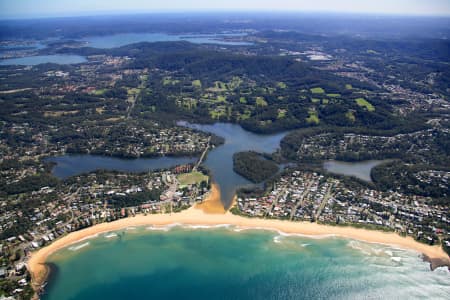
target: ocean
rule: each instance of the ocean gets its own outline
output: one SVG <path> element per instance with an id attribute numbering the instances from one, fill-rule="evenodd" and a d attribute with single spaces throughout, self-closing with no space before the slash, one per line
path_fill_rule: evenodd
<path id="1" fill-rule="evenodd" d="M 170 226 L 163 228 L 143 227 L 126 229 L 111 233 L 105 233 L 60 250 L 49 257 L 52 270 L 43 300 L 138 299 L 425 299 L 450 299 L 450 274 L 446 268 L 439 268 L 432 272 L 428 263 L 423 261 L 420 254 L 387 246 L 334 237 L 316 238 L 287 235 L 265 230 L 243 230 L 233 227 L 194 227 Z"/>

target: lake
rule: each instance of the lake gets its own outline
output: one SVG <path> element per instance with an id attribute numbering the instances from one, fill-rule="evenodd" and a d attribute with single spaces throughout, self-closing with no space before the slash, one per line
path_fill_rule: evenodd
<path id="1" fill-rule="evenodd" d="M 372 182 L 371 176 L 371 172 L 372 168 L 376 166 L 389 161 L 390 160 L 372 160 L 357 162 L 348 162 L 331 160 L 324 162 L 323 166 L 325 170 L 331 173 L 339 174 L 340 175 L 353 176 L 357 178 L 368 182 Z"/>
<path id="2" fill-rule="evenodd" d="M 171 35 L 163 33 L 124 33 L 122 34 L 118 34 L 102 36 L 95 36 L 83 38 L 82 40 L 88 43 L 87 47 L 100 48 L 114 48 L 141 42 L 162 42 L 185 41 L 197 44 L 206 44 L 229 45 L 251 45 L 251 43 L 222 40 L 224 38 L 244 36 L 246 34 L 216 34 L 206 35 L 202 34 L 184 35 Z"/>
<path id="3" fill-rule="evenodd" d="M 268 135 L 255 134 L 245 130 L 239 125 L 227 123 L 216 123 L 212 125 L 205 125 L 191 124 L 184 122 L 179 122 L 180 125 L 208 133 L 212 133 L 225 139 L 225 143 L 209 151 L 207 156 L 203 163 L 211 172 L 213 180 L 220 187 L 222 203 L 226 209 L 230 207 L 236 191 L 239 187 L 252 184 L 253 183 L 233 171 L 233 153 L 251 150 L 259 152 L 272 153 L 279 147 L 281 140 L 288 132 Z M 59 178 L 64 178 L 101 169 L 131 172 L 141 172 L 164 168 L 170 168 L 177 165 L 195 162 L 197 158 L 181 157 L 182 158 L 170 157 L 127 159 L 126 159 L 85 154 L 81 155 L 67 155 L 56 157 L 47 158 L 46 160 L 58 163 L 52 170 L 52 174 Z"/>
<path id="4" fill-rule="evenodd" d="M 72 176 L 90 172 L 101 169 L 106 170 L 113 170 L 125 172 L 134 172 L 134 173 L 150 171 L 158 169 L 165 169 L 184 164 L 193 163 L 197 161 L 197 158 L 193 157 L 164 157 L 150 158 L 128 159 L 84 154 L 82 155 L 66 155 L 46 158 L 45 161 L 57 163 L 52 170 L 52 174 L 58 178 L 63 179 Z"/>
<path id="5" fill-rule="evenodd" d="M 77 55 L 64 55 L 61 54 L 57 55 L 46 55 L 30 56 L 18 58 L 6 59 L 0 60 L 0 65 L 35 65 L 47 63 L 64 64 L 74 64 L 83 63 L 87 61 L 85 57 Z"/>

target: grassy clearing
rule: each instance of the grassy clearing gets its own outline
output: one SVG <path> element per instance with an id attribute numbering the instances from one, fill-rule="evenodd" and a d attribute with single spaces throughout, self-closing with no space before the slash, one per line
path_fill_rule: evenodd
<path id="1" fill-rule="evenodd" d="M 218 119 L 224 116 L 227 116 L 227 110 L 225 106 L 219 106 L 214 109 L 209 111 L 210 116 L 214 119 Z"/>
<path id="2" fill-rule="evenodd" d="M 375 110 L 374 106 L 365 99 L 363 98 L 358 98 L 354 101 L 356 101 L 357 105 L 361 107 L 365 107 L 369 112 L 375 111 Z"/>
<path id="3" fill-rule="evenodd" d="M 348 91 L 349 90 L 353 89 L 353 88 L 351 84 L 346 84 L 345 87 Z"/>
<path id="4" fill-rule="evenodd" d="M 325 92 L 325 90 L 324 89 L 320 87 L 318 87 L 310 89 L 311 93 L 316 94 L 324 94 Z"/>
<path id="5" fill-rule="evenodd" d="M 165 77 L 163 80 L 163 85 L 174 85 L 179 83 L 180 81 L 178 80 L 174 80 L 170 77 Z"/>
<path id="6" fill-rule="evenodd" d="M 322 104 L 327 105 L 325 104 L 329 104 L 329 99 L 322 99 Z"/>
<path id="7" fill-rule="evenodd" d="M 98 96 L 102 96 L 107 90 L 108 89 L 99 89 L 94 91 L 93 90 L 93 94 Z"/>
<path id="8" fill-rule="evenodd" d="M 195 171 L 195 172 L 188 173 L 184 174 L 181 174 L 177 176 L 177 180 L 179 181 L 180 185 L 184 185 L 184 186 L 201 183 L 202 181 L 206 181 L 206 183 L 209 179 L 209 177 L 205 175 L 200 172 Z"/>
<path id="9" fill-rule="evenodd" d="M 267 106 L 268 104 L 263 97 L 256 97 L 256 105 L 259 106 Z"/>
<path id="10" fill-rule="evenodd" d="M 247 103 L 247 101 L 245 97 L 240 97 L 240 103 L 245 104 Z"/>
<path id="11" fill-rule="evenodd" d="M 226 97 L 221 95 L 217 95 L 217 102 L 226 102 Z"/>
<path id="12" fill-rule="evenodd" d="M 229 89 L 232 89 L 233 90 L 239 87 L 243 81 L 242 80 L 240 77 L 234 76 L 230 82 L 228 84 Z"/>
<path id="13" fill-rule="evenodd" d="M 240 114 L 238 118 L 241 120 L 246 120 L 250 118 L 251 116 L 251 111 L 249 110 L 245 110 L 244 114 Z"/>
<path id="14" fill-rule="evenodd" d="M 135 95 L 139 93 L 141 91 L 137 88 L 131 88 L 127 90 L 127 94 L 130 95 Z"/>
<path id="15" fill-rule="evenodd" d="M 286 115 L 287 110 L 285 109 L 278 109 L 278 113 L 277 118 L 280 119 L 284 118 Z"/>
<path id="16" fill-rule="evenodd" d="M 197 105 L 198 101 L 196 99 L 192 98 L 183 98 L 181 102 L 182 102 L 182 106 L 187 109 L 191 110 L 197 107 Z"/>
<path id="17" fill-rule="evenodd" d="M 202 84 L 200 80 L 196 80 L 192 81 L 192 86 L 199 88 L 203 87 L 202 86 Z"/>
<path id="18" fill-rule="evenodd" d="M 316 98 L 312 98 L 311 101 L 313 103 L 319 103 L 320 101 L 320 99 Z"/>
<path id="19" fill-rule="evenodd" d="M 283 82 L 278 82 L 277 85 L 278 88 L 285 89 L 287 88 L 287 85 Z"/>
<path id="20" fill-rule="evenodd" d="M 356 121 L 356 118 L 353 112 L 354 111 L 348 111 L 345 115 L 349 121 L 353 122 L 352 123 Z"/>
<path id="21" fill-rule="evenodd" d="M 314 110 L 309 110 L 309 116 L 310 117 L 306 118 L 307 123 L 312 124 L 319 124 L 320 120 L 318 116 L 316 111 Z"/>
<path id="22" fill-rule="evenodd" d="M 334 98 L 341 97 L 341 94 L 335 93 L 331 93 L 326 95 L 329 97 Z"/>

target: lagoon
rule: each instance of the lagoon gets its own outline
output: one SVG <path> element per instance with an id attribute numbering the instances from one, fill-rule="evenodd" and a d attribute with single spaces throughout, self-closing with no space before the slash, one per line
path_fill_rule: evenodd
<path id="1" fill-rule="evenodd" d="M 212 133 L 225 139 L 224 144 L 210 150 L 208 153 L 203 165 L 210 170 L 214 182 L 218 184 L 221 194 L 221 199 L 224 206 L 227 210 L 231 206 L 233 198 L 238 188 L 244 186 L 253 184 L 248 180 L 234 172 L 233 167 L 233 154 L 237 152 L 251 150 L 266 153 L 273 153 L 279 146 L 281 140 L 288 132 L 267 135 L 257 134 L 244 130 L 240 125 L 225 123 L 217 123 L 209 125 L 190 124 L 186 122 L 179 122 L 179 125 L 208 133 Z M 131 172 L 143 172 L 157 169 L 173 167 L 177 165 L 195 162 L 198 158 L 180 157 L 169 157 L 126 159 L 85 154 L 80 155 L 66 155 L 48 158 L 45 160 L 56 163 L 52 170 L 52 174 L 59 178 L 64 178 L 101 169 Z"/>
<path id="2" fill-rule="evenodd" d="M 0 65 L 4 66 L 9 65 L 35 65 L 47 63 L 64 64 L 74 64 L 83 63 L 87 61 L 85 57 L 77 55 L 64 55 L 46 55 L 30 56 L 18 58 L 6 59 L 0 60 Z"/>
<path id="3" fill-rule="evenodd" d="M 210 170 L 214 181 L 219 185 L 221 194 L 221 199 L 224 206 L 227 210 L 231 206 L 233 198 L 238 188 L 244 186 L 253 184 L 248 180 L 234 172 L 233 167 L 233 154 L 238 152 L 250 150 L 263 153 L 273 153 L 279 148 L 281 139 L 288 133 L 286 132 L 275 134 L 257 134 L 244 130 L 240 125 L 228 123 L 217 123 L 210 125 L 191 124 L 184 122 L 179 122 L 179 124 L 194 129 L 214 134 L 225 139 L 225 143 L 209 152 L 207 157 L 203 164 Z"/>
<path id="4" fill-rule="evenodd" d="M 109 170 L 127 172 L 145 172 L 160 169 L 164 169 L 174 167 L 174 166 L 196 162 L 197 158 L 193 157 L 164 157 L 150 158 L 128 159 L 84 154 L 79 155 L 66 155 L 46 158 L 46 162 L 52 162 L 56 163 L 52 170 L 53 175 L 61 179 L 80 174 L 87 173 L 97 170 Z"/>
<path id="5" fill-rule="evenodd" d="M 185 41 L 198 44 L 234 45 L 251 45 L 250 43 L 224 40 L 222 38 L 243 36 L 243 34 L 209 34 L 211 35 L 203 34 L 181 35 L 173 35 L 162 33 L 124 33 L 120 34 L 86 37 L 81 40 L 87 42 L 87 47 L 100 48 L 114 48 L 141 42 L 164 42 Z"/>
<path id="6" fill-rule="evenodd" d="M 372 160 L 357 162 L 349 162 L 330 160 L 325 162 L 324 162 L 323 166 L 325 170 L 331 173 L 348 176 L 352 176 L 367 182 L 372 182 L 371 173 L 372 168 L 388 161 L 389 160 Z"/>

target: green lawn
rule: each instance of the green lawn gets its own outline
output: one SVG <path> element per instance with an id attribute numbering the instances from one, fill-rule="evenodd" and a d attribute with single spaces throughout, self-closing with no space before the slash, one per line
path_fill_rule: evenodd
<path id="1" fill-rule="evenodd" d="M 218 95 L 217 98 L 217 102 L 226 102 L 226 97 L 221 95 Z"/>
<path id="2" fill-rule="evenodd" d="M 92 93 L 95 95 L 100 96 L 104 94 L 107 90 L 108 89 L 100 89 L 96 90 Z"/>
<path id="3" fill-rule="evenodd" d="M 284 89 L 288 86 L 283 82 L 278 82 L 277 85 L 278 88 Z"/>
<path id="4" fill-rule="evenodd" d="M 318 124 L 319 124 L 320 121 L 316 111 L 312 110 L 310 110 L 309 113 L 309 117 L 307 118 L 306 119 L 307 122 L 311 124 L 311 123 Z"/>
<path id="5" fill-rule="evenodd" d="M 325 93 L 325 90 L 324 89 L 320 87 L 318 87 L 310 89 L 311 93 L 316 94 L 321 94 Z"/>
<path id="6" fill-rule="evenodd" d="M 185 185 L 183 186 L 190 185 L 200 183 L 203 181 L 208 181 L 209 179 L 209 177 L 205 175 L 200 172 L 195 171 L 195 172 L 188 173 L 184 174 L 181 174 L 177 176 L 177 180 L 179 181 L 180 185 Z"/>
<path id="7" fill-rule="evenodd" d="M 247 103 L 247 101 L 245 97 L 240 97 L 240 103 L 245 104 Z"/>
<path id="8" fill-rule="evenodd" d="M 192 80 L 192 84 L 194 87 L 201 88 L 202 86 L 202 84 L 200 80 L 194 80 L 193 82 Z"/>
<path id="9" fill-rule="evenodd" d="M 127 90 L 127 94 L 130 95 L 134 95 L 139 93 L 140 89 L 136 88 L 131 88 Z"/>
<path id="10" fill-rule="evenodd" d="M 227 89 L 226 84 L 220 81 L 216 81 L 215 84 L 215 88 L 218 89 L 225 90 Z"/>
<path id="11" fill-rule="evenodd" d="M 355 122 L 356 119 L 354 113 L 352 111 L 348 111 L 345 115 L 349 121 L 354 122 Z"/>
<path id="12" fill-rule="evenodd" d="M 285 117 L 286 115 L 287 110 L 285 109 L 279 109 L 278 112 L 277 118 L 280 119 Z"/>
<path id="13" fill-rule="evenodd" d="M 358 98 L 354 101 L 356 101 L 357 105 L 361 107 L 365 107 L 369 112 L 375 111 L 375 110 L 374 106 L 365 99 L 363 98 Z"/>
<path id="14" fill-rule="evenodd" d="M 329 97 L 336 98 L 336 97 L 340 97 L 341 95 L 342 94 L 335 93 L 331 93 L 326 95 Z"/>
<path id="15" fill-rule="evenodd" d="M 169 77 L 165 77 L 163 80 L 163 85 L 174 85 L 180 82 L 179 80 L 173 80 Z"/>
<path id="16" fill-rule="evenodd" d="M 320 101 L 321 100 L 317 98 L 313 98 L 311 99 L 312 103 L 319 103 Z"/>
<path id="17" fill-rule="evenodd" d="M 245 110 L 244 114 L 239 114 L 239 117 L 237 117 L 241 120 L 246 120 L 250 118 L 251 116 L 251 111 L 249 110 Z"/>
<path id="18" fill-rule="evenodd" d="M 347 90 L 351 90 L 353 88 L 351 84 L 346 84 L 345 87 Z"/>
<path id="19" fill-rule="evenodd" d="M 257 97 L 256 100 L 256 105 L 259 106 L 267 106 L 268 104 L 263 97 Z"/>

